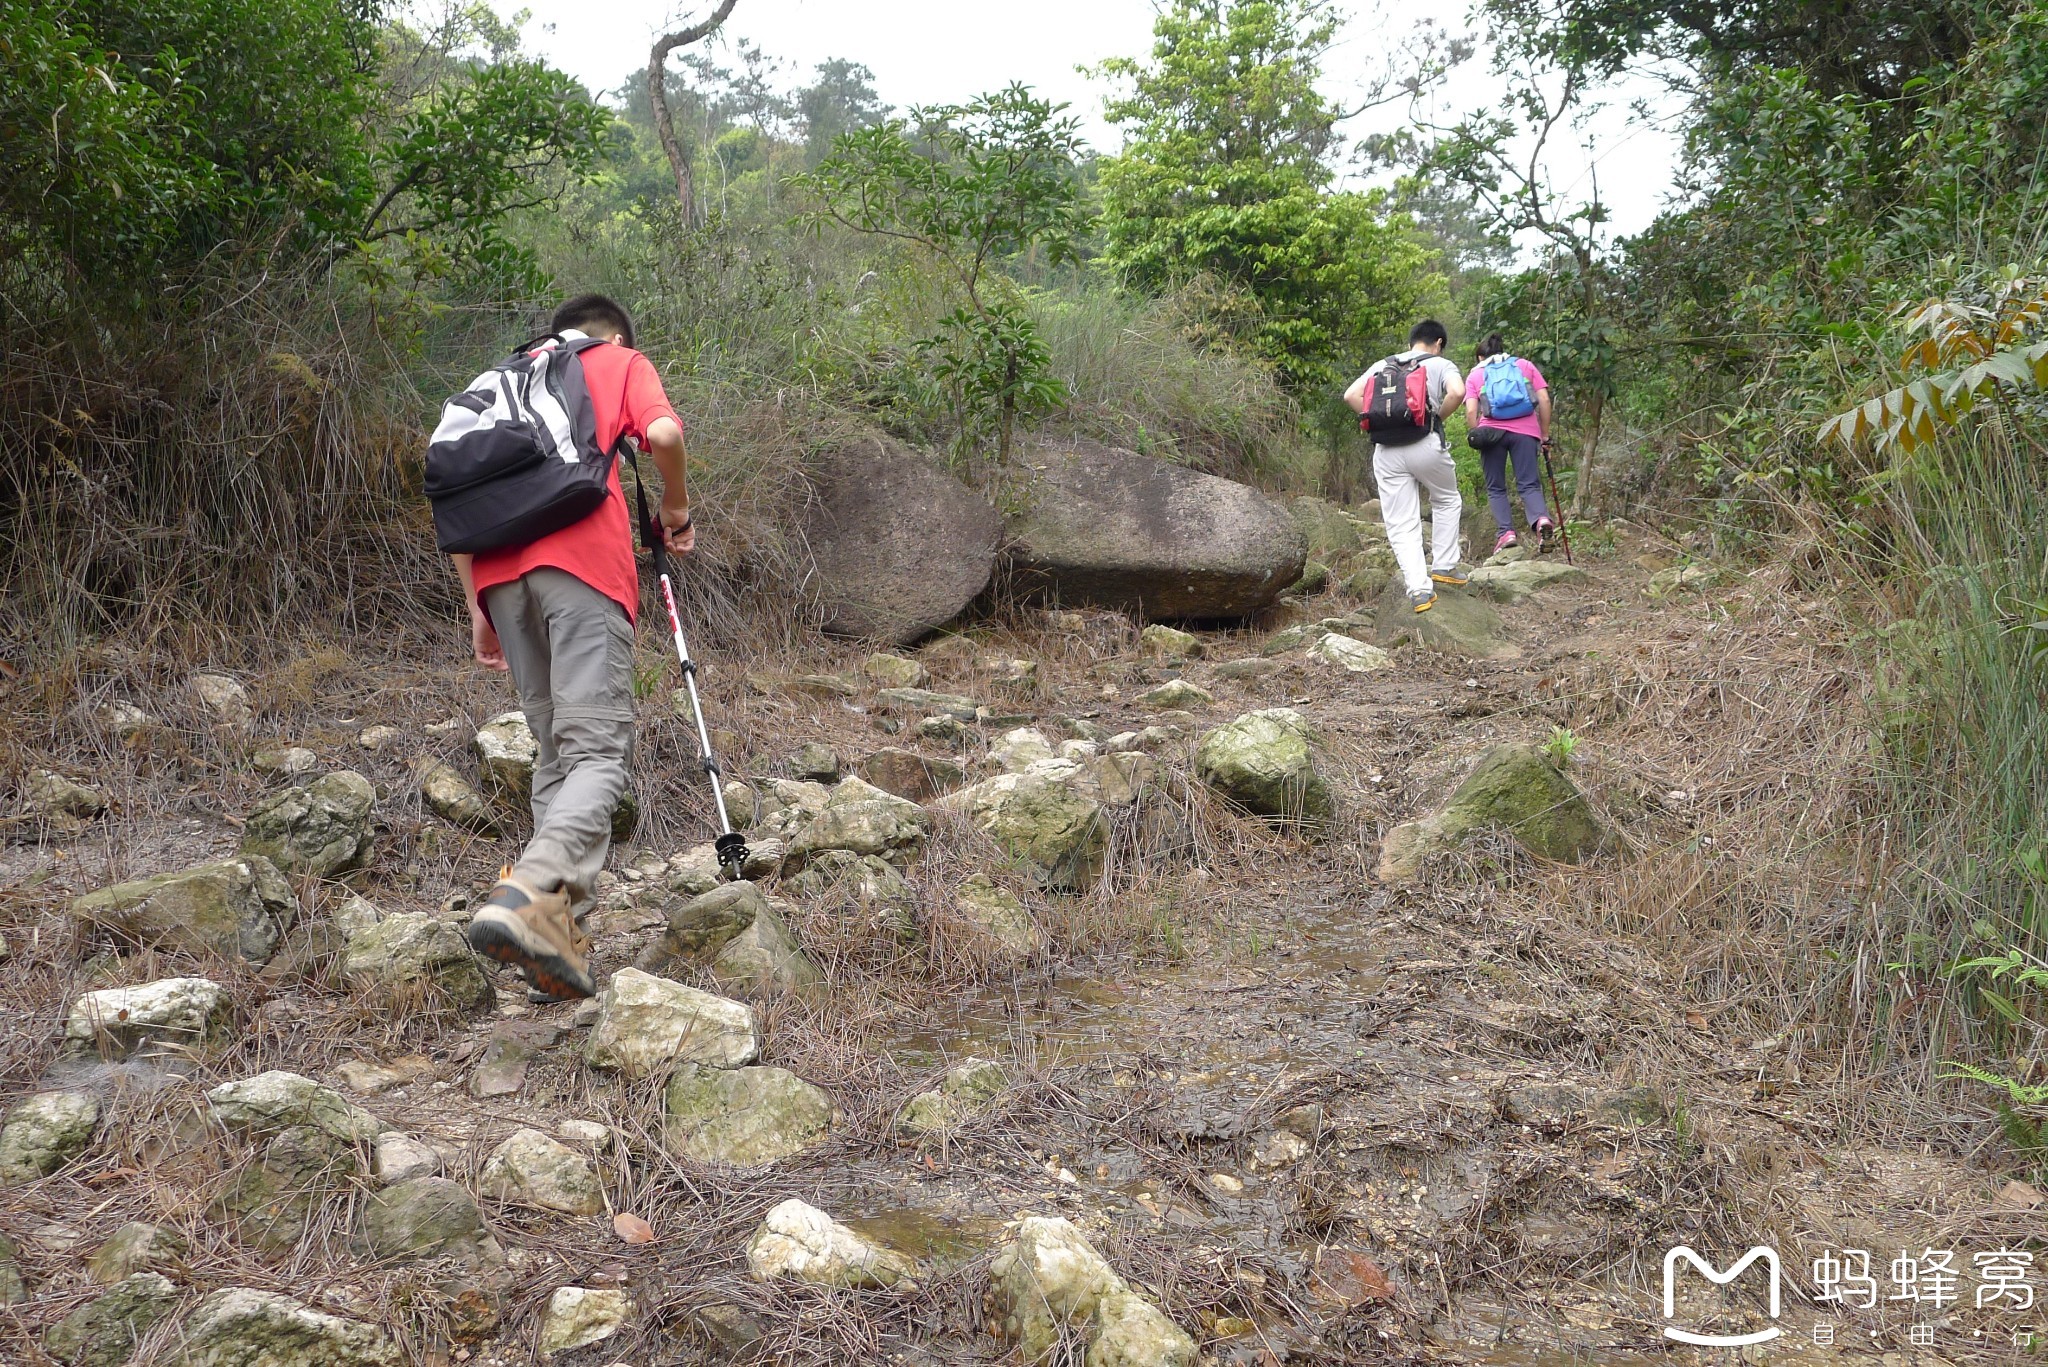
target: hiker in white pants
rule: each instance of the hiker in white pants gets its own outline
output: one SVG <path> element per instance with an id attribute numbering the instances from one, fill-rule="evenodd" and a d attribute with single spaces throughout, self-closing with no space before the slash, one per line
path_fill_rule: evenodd
<path id="1" fill-rule="evenodd" d="M 1461 587 L 1470 580 L 1460 558 L 1462 505 L 1454 462 L 1444 437 L 1443 419 L 1464 402 L 1465 380 L 1457 366 L 1443 356 L 1449 335 L 1440 321 L 1424 320 L 1411 329 L 1409 350 L 1375 363 L 1348 388 L 1344 397 L 1374 440 L 1374 469 L 1384 522 L 1414 613 L 1428 612 L 1436 603 L 1435 583 Z M 1420 501 L 1424 489 L 1429 495 L 1433 529 L 1430 553 L 1425 557 L 1421 533 Z"/>
<path id="2" fill-rule="evenodd" d="M 1463 583 L 1467 577 L 1460 574 L 1462 502 L 1454 460 L 1441 435 L 1434 435 L 1409 446 L 1377 446 L 1372 460 L 1385 527 L 1400 572 L 1409 591 L 1411 604 L 1422 603 L 1419 612 L 1434 604 L 1434 582 Z M 1430 502 L 1432 530 L 1428 558 L 1424 553 L 1421 507 L 1425 491 Z"/>

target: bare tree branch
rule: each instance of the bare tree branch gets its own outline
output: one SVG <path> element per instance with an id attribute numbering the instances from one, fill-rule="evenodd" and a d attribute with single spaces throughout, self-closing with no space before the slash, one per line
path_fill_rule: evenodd
<path id="1" fill-rule="evenodd" d="M 647 72 L 648 95 L 657 133 L 674 173 L 686 229 L 695 225 L 694 193 L 689 149 L 683 146 L 675 129 L 668 104 L 665 80 L 665 65 L 668 55 L 676 49 L 694 44 L 718 29 L 734 9 L 738 0 L 723 0 L 718 9 L 705 21 L 662 37 L 653 45 Z"/>

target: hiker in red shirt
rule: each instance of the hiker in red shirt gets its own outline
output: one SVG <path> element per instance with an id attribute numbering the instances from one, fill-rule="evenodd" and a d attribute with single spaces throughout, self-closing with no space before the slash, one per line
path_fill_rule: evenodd
<path id="1" fill-rule="evenodd" d="M 627 509 L 615 461 L 604 502 L 582 519 L 528 543 L 453 557 L 469 609 L 474 657 L 492 670 L 509 670 L 539 750 L 532 786 L 533 837 L 472 920 L 468 938 L 479 952 L 525 971 L 537 999 L 588 997 L 596 991 L 588 964 L 589 940 L 574 912 L 587 907 L 609 848 L 613 812 L 626 788 L 633 735 L 633 629 L 640 591 Z M 579 352 L 600 450 L 611 451 L 623 435 L 647 448 L 663 479 L 659 519 L 668 550 L 687 555 L 695 544 L 686 486 L 684 432 L 652 364 L 633 348 L 633 323 L 623 307 L 602 295 L 585 294 L 566 301 L 554 314 L 550 331 L 568 341 L 583 335 L 608 342 Z"/>

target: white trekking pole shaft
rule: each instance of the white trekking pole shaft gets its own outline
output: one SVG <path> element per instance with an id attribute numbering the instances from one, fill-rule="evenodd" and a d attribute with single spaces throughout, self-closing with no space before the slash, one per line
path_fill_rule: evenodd
<path id="1" fill-rule="evenodd" d="M 700 751 L 700 763 L 708 777 L 718 817 L 720 834 L 716 844 L 720 864 L 732 864 L 734 876 L 738 876 L 747 854 L 743 839 L 733 831 L 722 789 L 722 772 L 716 759 L 702 707 L 697 682 L 697 667 L 690 654 L 665 556 L 657 550 L 657 568 L 662 599 L 668 614 L 673 639 L 688 693 Z"/>

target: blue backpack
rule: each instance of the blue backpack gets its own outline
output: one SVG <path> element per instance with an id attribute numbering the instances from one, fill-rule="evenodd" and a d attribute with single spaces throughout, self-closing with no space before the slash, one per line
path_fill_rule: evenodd
<path id="1" fill-rule="evenodd" d="M 1536 405 L 1532 389 L 1516 357 L 1504 354 L 1489 359 L 1485 366 L 1481 394 L 1481 407 L 1486 417 L 1508 419 L 1526 416 L 1535 411 Z"/>

